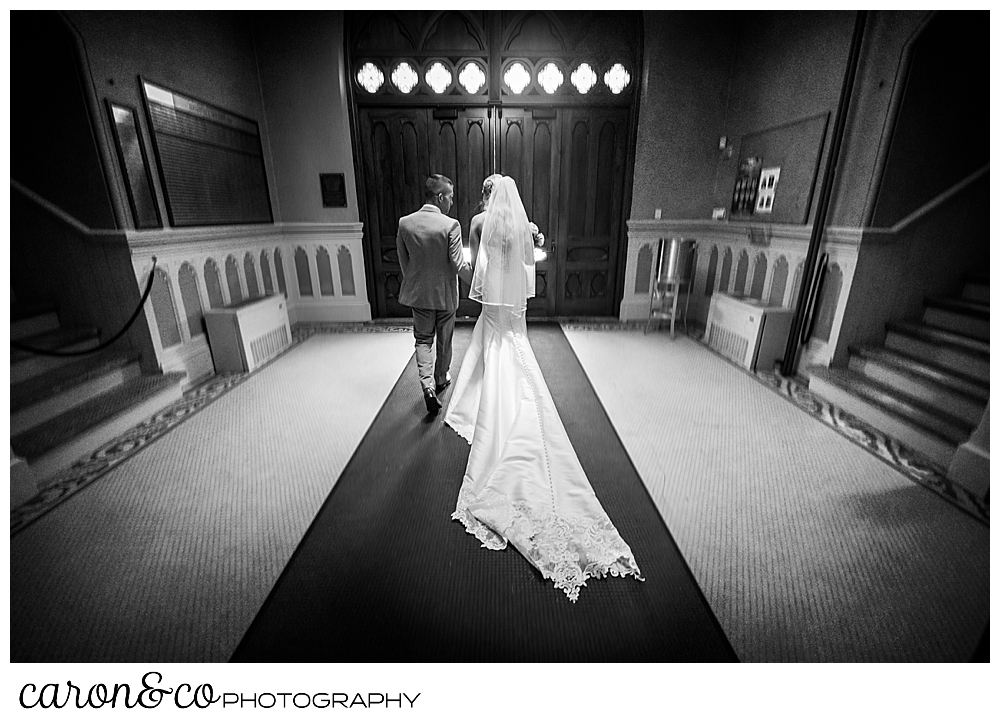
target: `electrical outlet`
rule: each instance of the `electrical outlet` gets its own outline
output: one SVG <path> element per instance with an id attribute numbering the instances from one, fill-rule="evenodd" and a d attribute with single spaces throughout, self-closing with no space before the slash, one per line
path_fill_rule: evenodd
<path id="1" fill-rule="evenodd" d="M 657 208 L 654 212 L 654 219 L 658 220 L 661 219 L 662 213 L 662 209 Z"/>

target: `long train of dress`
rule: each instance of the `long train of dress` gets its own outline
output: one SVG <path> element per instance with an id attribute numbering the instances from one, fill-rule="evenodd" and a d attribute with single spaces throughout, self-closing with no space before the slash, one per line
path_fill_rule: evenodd
<path id="1" fill-rule="evenodd" d="M 456 381 L 444 421 L 471 444 L 470 455 L 453 518 L 459 521 L 489 549 L 505 549 L 508 540 L 574 603 L 588 578 L 631 575 L 643 579 L 631 551 L 601 506 L 572 446 L 527 339 L 524 315 L 516 316 L 504 308 L 484 305 Z"/>

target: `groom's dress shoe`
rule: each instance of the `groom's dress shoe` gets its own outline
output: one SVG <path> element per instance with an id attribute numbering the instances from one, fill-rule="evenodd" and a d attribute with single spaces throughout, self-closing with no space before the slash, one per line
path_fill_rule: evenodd
<path id="1" fill-rule="evenodd" d="M 424 399 L 428 413 L 435 414 L 440 410 L 442 406 L 436 395 L 434 390 L 426 387 L 423 391 Z"/>
<path id="2" fill-rule="evenodd" d="M 445 380 L 445 381 L 440 383 L 436 385 L 435 392 L 438 394 L 442 393 L 444 390 L 448 388 L 452 381 L 450 374 Z"/>

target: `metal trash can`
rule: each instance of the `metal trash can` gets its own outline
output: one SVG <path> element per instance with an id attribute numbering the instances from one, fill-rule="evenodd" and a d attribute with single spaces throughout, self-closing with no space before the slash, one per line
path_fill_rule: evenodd
<path id="1" fill-rule="evenodd" d="M 668 282 L 687 283 L 690 279 L 691 268 L 696 240 L 690 239 L 671 238 L 673 239 L 661 239 L 659 245 L 656 282 Z"/>
<path id="2" fill-rule="evenodd" d="M 671 238 L 659 240 L 656 265 L 656 276 L 650 290 L 650 302 L 649 315 L 645 331 L 648 332 L 653 321 L 670 321 L 671 339 L 675 334 L 675 324 L 678 314 L 679 294 L 686 292 L 683 313 L 685 328 L 687 328 L 687 308 L 690 296 L 692 264 L 697 243 L 694 239 Z"/>

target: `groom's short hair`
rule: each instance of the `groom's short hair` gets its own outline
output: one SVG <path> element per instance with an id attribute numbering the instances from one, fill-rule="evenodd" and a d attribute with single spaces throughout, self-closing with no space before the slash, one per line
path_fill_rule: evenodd
<path id="1" fill-rule="evenodd" d="M 447 191 L 449 187 L 453 188 L 455 184 L 448 178 L 440 174 L 432 174 L 426 179 L 424 195 L 425 200 L 433 200 L 439 193 L 443 193 Z"/>

